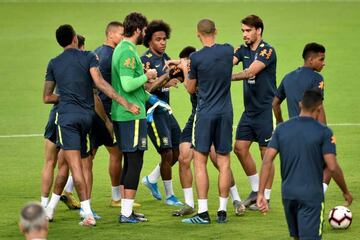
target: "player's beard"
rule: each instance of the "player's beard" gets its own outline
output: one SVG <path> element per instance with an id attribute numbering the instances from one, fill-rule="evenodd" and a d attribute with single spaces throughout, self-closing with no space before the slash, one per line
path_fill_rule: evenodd
<path id="1" fill-rule="evenodd" d="M 142 34 L 137 38 L 136 45 L 141 45 L 143 42 L 144 37 Z"/>

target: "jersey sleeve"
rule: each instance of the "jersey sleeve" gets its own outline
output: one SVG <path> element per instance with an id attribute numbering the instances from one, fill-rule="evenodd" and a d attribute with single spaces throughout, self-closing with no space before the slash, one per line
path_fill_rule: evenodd
<path id="1" fill-rule="evenodd" d="M 284 87 L 283 80 L 277 89 L 276 93 L 274 94 L 280 99 L 281 103 L 286 97 L 285 89 Z"/>
<path id="2" fill-rule="evenodd" d="M 274 49 L 270 46 L 264 46 L 264 47 L 260 49 L 257 57 L 256 60 L 258 60 L 265 64 L 265 66 L 267 66 L 272 63 L 276 61 L 276 55 Z"/>
<path id="3" fill-rule="evenodd" d="M 55 82 L 55 78 L 52 66 L 52 62 L 51 60 L 48 64 L 45 76 L 45 81 L 51 81 Z"/>
<path id="4" fill-rule="evenodd" d="M 119 67 L 118 65 L 120 76 L 125 76 L 134 77 L 136 64 L 136 56 L 134 52 L 130 50 L 127 50 L 122 53 L 119 60 Z"/>
<path id="5" fill-rule="evenodd" d="M 235 49 L 234 52 L 234 58 L 235 56 L 238 60 L 236 64 L 237 65 L 241 62 L 243 61 L 243 49 L 242 44 L 241 46 Z"/>
<path id="6" fill-rule="evenodd" d="M 279 127 L 281 128 L 281 125 L 279 125 L 275 130 L 267 147 L 269 148 L 273 148 L 277 150 L 278 151 L 280 151 L 279 141 L 278 137 Z"/>
<path id="7" fill-rule="evenodd" d="M 97 69 L 100 65 L 99 63 L 99 59 L 98 57 L 95 53 L 91 52 L 89 52 L 89 57 L 88 55 L 89 61 L 89 68 L 97 67 Z"/>
<path id="8" fill-rule="evenodd" d="M 319 73 L 319 76 L 315 79 L 313 89 L 315 89 L 320 91 L 324 99 L 324 87 L 325 87 L 323 78 Z"/>
<path id="9" fill-rule="evenodd" d="M 322 140 L 322 154 L 336 154 L 336 139 L 334 134 L 333 136 L 333 132 L 328 128 L 325 129 Z"/>
<path id="10" fill-rule="evenodd" d="M 194 54 L 193 54 L 191 55 L 190 56 L 190 66 L 189 79 L 197 79 L 197 75 L 196 60 L 194 56 Z"/>

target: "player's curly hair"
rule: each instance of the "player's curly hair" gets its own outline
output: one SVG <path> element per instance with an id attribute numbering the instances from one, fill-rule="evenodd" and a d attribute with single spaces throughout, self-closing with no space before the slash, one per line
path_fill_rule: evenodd
<path id="1" fill-rule="evenodd" d="M 162 31 L 165 32 L 167 40 L 168 39 L 170 38 L 171 29 L 169 25 L 163 21 L 161 20 L 154 20 L 150 22 L 145 31 L 145 34 L 143 42 L 144 46 L 148 48 L 149 46 L 149 42 L 151 41 L 152 35 L 156 32 Z"/>
<path id="2" fill-rule="evenodd" d="M 133 36 L 134 32 L 138 29 L 142 30 L 143 29 L 147 26 L 148 23 L 146 17 L 140 13 L 134 12 L 132 12 L 126 16 L 123 22 L 124 28 L 124 35 L 125 37 L 129 37 Z"/>
<path id="3" fill-rule="evenodd" d="M 179 58 L 189 58 L 189 57 L 191 54 L 192 53 L 196 51 L 196 48 L 192 46 L 188 46 L 184 48 L 183 48 L 179 54 Z"/>
<path id="4" fill-rule="evenodd" d="M 64 25 L 59 26 L 57 30 L 56 31 L 56 39 L 60 46 L 65 47 L 71 44 L 73 39 L 76 34 L 75 31 L 72 26 L 68 24 L 64 24 Z"/>

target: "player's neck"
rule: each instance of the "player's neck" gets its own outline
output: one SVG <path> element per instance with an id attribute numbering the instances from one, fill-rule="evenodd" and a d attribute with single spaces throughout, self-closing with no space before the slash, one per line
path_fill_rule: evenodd
<path id="1" fill-rule="evenodd" d="M 306 62 L 305 61 L 303 67 L 310 68 L 308 69 L 316 70 L 310 65 L 312 64 L 310 64 Z"/>
<path id="2" fill-rule="evenodd" d="M 310 111 L 301 110 L 300 114 L 298 115 L 301 117 L 310 117 L 316 119 L 316 112 L 308 112 Z"/>
<path id="3" fill-rule="evenodd" d="M 104 45 L 109 46 L 113 48 L 117 47 L 116 46 L 116 44 L 112 41 L 108 39 L 107 39 L 104 44 Z"/>
<path id="4" fill-rule="evenodd" d="M 73 43 L 64 47 L 64 50 L 71 49 L 77 49 L 78 48 L 77 44 Z"/>
<path id="5" fill-rule="evenodd" d="M 137 36 L 133 35 L 132 37 L 126 37 L 123 39 L 133 43 L 135 45 L 137 45 Z"/>
<path id="6" fill-rule="evenodd" d="M 164 53 L 165 52 L 161 53 L 157 51 L 153 49 L 155 48 L 149 47 L 149 49 L 151 52 L 152 53 L 157 56 L 160 57 L 162 57 Z"/>
<path id="7" fill-rule="evenodd" d="M 262 38 L 258 38 L 260 39 L 257 39 L 254 43 L 249 46 L 251 50 L 255 51 L 258 47 L 260 43 L 262 40 Z"/>
<path id="8" fill-rule="evenodd" d="M 201 40 L 204 47 L 213 47 L 211 46 L 215 45 L 215 38 L 213 37 L 203 37 Z"/>

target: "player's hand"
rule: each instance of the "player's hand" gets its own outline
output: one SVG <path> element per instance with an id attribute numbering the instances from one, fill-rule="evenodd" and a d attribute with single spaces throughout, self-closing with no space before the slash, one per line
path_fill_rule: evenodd
<path id="1" fill-rule="evenodd" d="M 346 202 L 345 202 L 344 206 L 350 206 L 353 200 L 353 198 L 350 192 L 346 192 L 348 193 L 343 193 L 343 196 Z"/>
<path id="2" fill-rule="evenodd" d="M 190 65 L 188 64 L 190 64 L 189 60 L 188 60 L 184 58 L 183 58 L 179 60 L 181 61 L 180 62 L 178 66 L 183 72 L 188 72 L 189 70 Z"/>
<path id="3" fill-rule="evenodd" d="M 268 203 L 263 194 L 259 193 L 258 194 L 257 199 L 257 203 L 256 203 L 259 210 L 264 214 L 269 211 Z"/>
<path id="4" fill-rule="evenodd" d="M 155 79 L 157 77 L 157 73 L 156 69 L 150 69 L 146 71 L 145 75 L 147 76 L 148 80 Z"/>
<path id="5" fill-rule="evenodd" d="M 177 87 L 175 88 L 179 87 L 177 85 L 179 82 L 179 80 L 175 78 L 172 78 L 172 79 L 168 81 L 168 83 L 164 86 L 169 88 L 170 87 Z"/>
<path id="6" fill-rule="evenodd" d="M 167 62 L 166 60 L 163 68 L 163 71 L 169 70 L 171 67 L 171 65 L 178 65 L 180 62 L 180 60 L 167 60 Z"/>
<path id="7" fill-rule="evenodd" d="M 126 107 L 127 110 L 135 115 L 139 115 L 140 113 L 140 107 L 132 103 L 128 103 Z"/>

